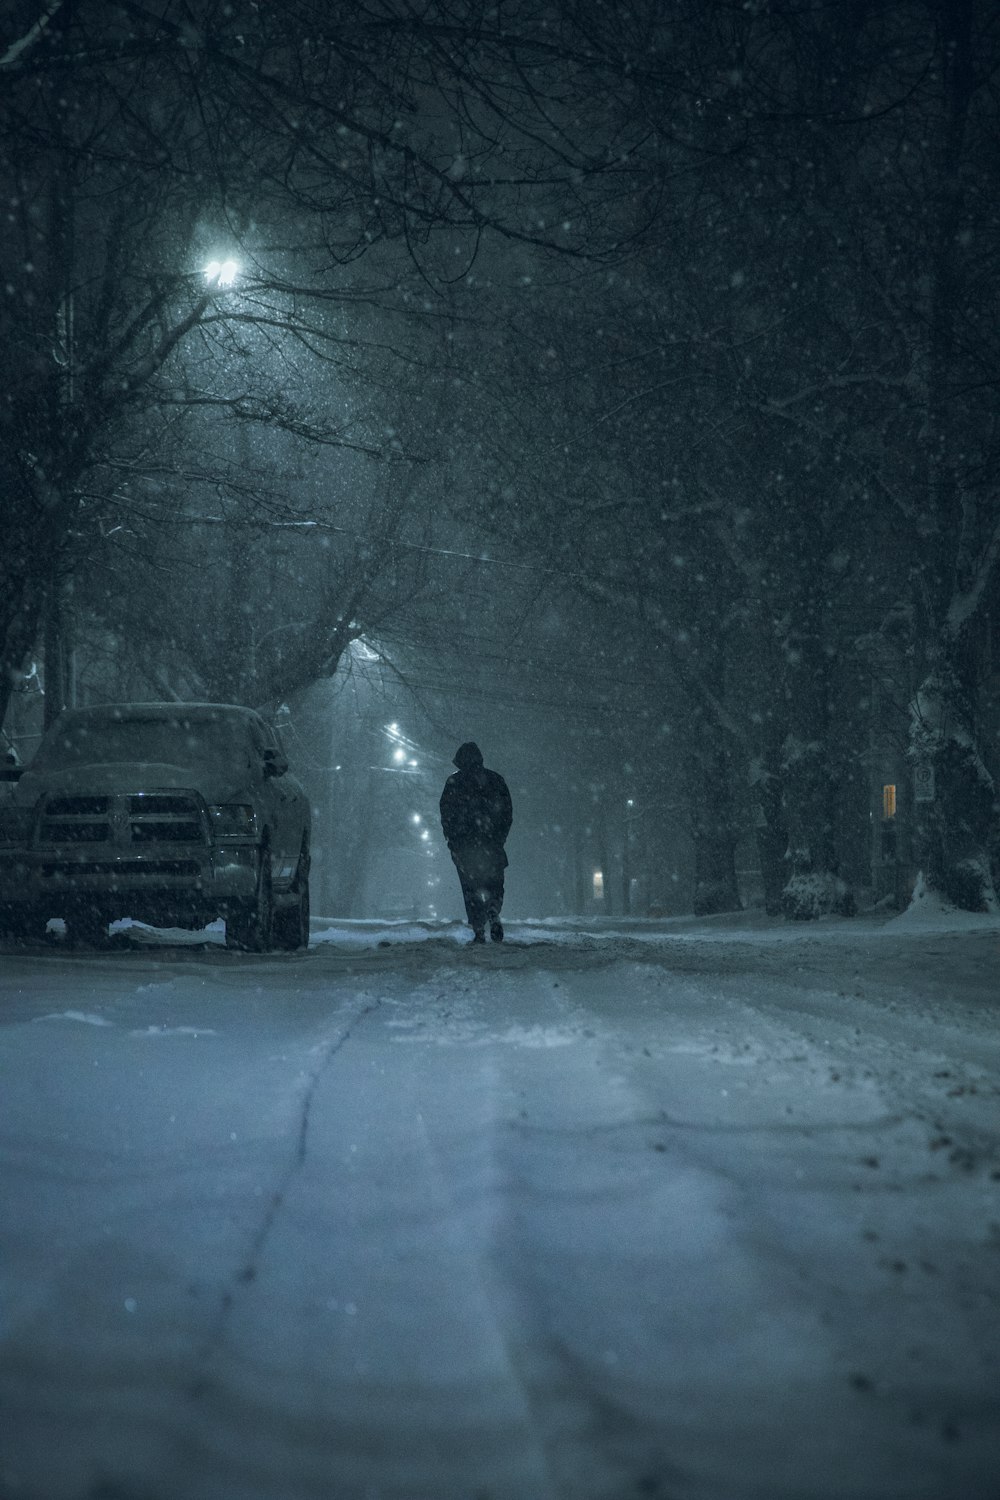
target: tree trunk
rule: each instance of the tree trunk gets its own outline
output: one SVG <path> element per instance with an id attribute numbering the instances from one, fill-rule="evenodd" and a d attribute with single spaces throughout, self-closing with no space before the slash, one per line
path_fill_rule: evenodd
<path id="1" fill-rule="evenodd" d="M 948 661 L 922 683 L 912 709 L 910 747 L 911 758 L 920 775 L 922 797 L 915 804 L 915 829 L 917 857 L 925 888 L 961 909 L 980 912 L 998 909 L 989 853 L 993 832 L 996 786 L 979 752 L 974 710 L 969 691 Z"/>
<path id="2" fill-rule="evenodd" d="M 849 916 L 855 910 L 852 894 L 839 875 L 835 833 L 838 787 L 832 768 L 830 752 L 831 727 L 829 661 L 819 627 L 816 601 L 808 602 L 804 627 L 789 634 L 786 644 L 787 671 L 786 688 L 790 728 L 783 748 L 784 808 L 788 831 L 786 878 L 780 904 L 784 914 L 796 919 L 809 919 L 832 913 Z"/>
<path id="3" fill-rule="evenodd" d="M 789 871 L 787 856 L 789 843 L 783 796 L 782 749 L 786 736 L 784 719 L 772 714 L 767 721 L 767 729 L 755 781 L 758 804 L 758 817 L 756 837 L 763 887 L 765 910 L 769 915 L 781 915 L 783 894 Z"/>
<path id="4" fill-rule="evenodd" d="M 57 579 L 52 581 L 44 617 L 43 651 L 44 655 L 44 678 L 43 729 L 47 730 L 70 702 L 70 646 L 67 633 L 67 620 L 62 589 Z"/>
<path id="5" fill-rule="evenodd" d="M 0 729 L 5 722 L 12 695 L 22 674 L 26 660 L 37 640 L 43 609 L 43 591 L 36 579 L 29 577 L 11 580 L 11 591 L 4 600 L 0 623 Z"/>
<path id="6" fill-rule="evenodd" d="M 979 752 L 978 675 L 972 628 L 974 612 L 955 611 L 955 601 L 968 591 L 977 544 L 975 507 L 962 493 L 956 465 L 961 439 L 953 430 L 956 321 L 959 311 L 959 239 L 964 210 L 964 162 L 969 111 L 975 84 L 972 50 L 972 0 L 954 0 L 942 9 L 941 118 L 930 271 L 926 368 L 926 486 L 917 530 L 923 545 L 920 566 L 914 570 L 914 608 L 920 627 L 924 666 L 911 709 L 910 755 L 925 792 L 916 804 L 915 845 L 924 885 L 950 903 L 975 912 L 997 907 L 988 854 L 996 788 Z"/>
<path id="7" fill-rule="evenodd" d="M 578 815 L 574 823 L 573 851 L 574 861 L 574 886 L 575 914 L 582 917 L 587 911 L 589 889 L 589 870 L 587 862 L 587 848 L 581 819 Z"/>
<path id="8" fill-rule="evenodd" d="M 710 737 L 708 727 L 703 720 L 700 726 L 701 750 L 692 757 L 689 773 L 690 779 L 691 830 L 694 848 L 693 912 L 697 917 L 741 910 L 735 858 L 737 840 L 733 806 L 730 758 L 716 731 Z"/>

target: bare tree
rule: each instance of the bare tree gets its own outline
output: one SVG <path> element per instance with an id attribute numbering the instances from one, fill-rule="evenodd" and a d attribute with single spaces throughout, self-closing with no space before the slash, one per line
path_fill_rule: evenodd
<path id="1" fill-rule="evenodd" d="M 924 663 L 915 680 L 913 755 L 938 766 L 938 797 L 923 817 L 924 874 L 956 899 L 978 903 L 995 776 L 980 745 L 980 634 L 998 563 L 995 498 L 988 481 L 995 451 L 995 320 L 984 315 L 996 292 L 985 268 L 995 263 L 995 42 L 986 8 L 971 2 L 948 12 L 924 3 L 836 9 L 710 7 L 701 36 L 716 72 L 689 61 L 688 79 L 706 85 L 697 107 L 679 110 L 655 46 L 628 99 L 670 139 L 669 123 L 695 127 L 709 165 L 696 176 L 667 175 L 677 151 L 665 150 L 658 216 L 635 234 L 632 259 L 610 279 L 577 280 L 573 302 L 535 292 L 515 344 L 547 394 L 535 450 L 545 466 L 514 520 L 523 540 L 641 625 L 644 646 L 664 662 L 663 699 L 682 683 L 708 735 L 694 737 L 740 776 L 748 759 L 764 817 L 762 847 L 773 903 L 784 884 L 786 910 L 814 910 L 821 887 L 837 903 L 850 901 L 840 882 L 845 799 L 863 794 L 858 764 L 868 739 L 861 709 L 876 658 L 856 648 L 911 620 L 910 659 Z M 754 641 L 759 703 L 712 665 L 730 630 Z M 649 156 L 636 174 L 653 180 Z M 497 525 L 512 526 L 502 503 Z"/>
<path id="2" fill-rule="evenodd" d="M 484 24 L 478 6 L 429 8 L 418 16 L 403 3 L 332 6 L 300 3 L 277 12 L 209 0 L 182 9 L 160 0 L 106 8 L 51 3 L 1 45 L 4 200 L 13 208 L 4 250 L 5 348 L 23 376 L 0 410 L 0 469 L 6 512 L 0 615 L 0 716 L 47 605 L 120 496 L 106 471 L 120 469 L 139 416 L 177 401 L 196 402 L 324 443 L 350 442 L 304 390 L 231 377 L 221 391 L 184 380 L 206 351 L 218 362 L 247 356 L 249 329 L 261 348 L 291 337 L 300 353 L 314 356 L 357 343 L 346 319 L 359 305 L 405 307 L 418 316 L 427 294 L 466 273 L 490 227 L 517 242 L 577 248 L 582 240 L 581 183 L 607 169 L 607 153 L 592 141 L 599 106 L 581 107 L 587 60 L 554 43 L 542 16 L 529 5 L 513 29 Z M 381 265 L 366 287 L 348 269 L 379 246 L 401 252 L 394 269 Z M 238 298 L 228 267 L 240 263 Z M 565 68 L 578 79 L 567 93 Z"/>

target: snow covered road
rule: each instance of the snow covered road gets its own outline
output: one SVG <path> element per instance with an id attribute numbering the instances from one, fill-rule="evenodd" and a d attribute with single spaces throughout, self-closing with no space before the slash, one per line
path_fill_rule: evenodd
<path id="1" fill-rule="evenodd" d="M 1000 1483 L 1000 928 L 986 921 L 937 928 L 851 921 L 804 929 L 747 920 L 738 923 L 514 924 L 503 948 L 465 949 L 458 929 L 318 923 L 309 953 L 258 958 L 228 953 L 215 941 L 174 946 L 135 930 L 135 945 L 104 953 L 9 949 L 0 956 L 0 1497 L 4 1500 L 843 1500 L 998 1500 Z"/>

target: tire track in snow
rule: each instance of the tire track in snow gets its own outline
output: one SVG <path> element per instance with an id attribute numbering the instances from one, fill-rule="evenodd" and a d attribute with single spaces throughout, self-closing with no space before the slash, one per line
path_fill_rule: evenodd
<path id="1" fill-rule="evenodd" d="M 618 1236 L 614 1221 L 633 1196 L 608 1153 L 595 1193 L 575 1181 L 570 1163 L 584 1139 L 592 1153 L 605 1133 L 635 1132 L 638 1124 L 613 1072 L 607 1077 L 604 1026 L 574 994 L 574 980 L 561 964 L 556 972 L 462 973 L 461 1002 L 434 994 L 449 987 L 440 978 L 426 990 L 438 1013 L 422 1028 L 428 1049 L 451 1045 L 494 1074 L 494 1095 L 506 1103 L 491 1125 L 471 1107 L 469 1129 L 457 1139 L 450 1130 L 448 1112 L 427 1111 L 424 1127 L 439 1179 L 453 1201 L 453 1222 L 464 1226 L 468 1263 L 481 1284 L 483 1309 L 494 1343 L 503 1350 L 507 1382 L 518 1391 L 545 1476 L 543 1494 L 565 1500 L 639 1494 L 674 1495 L 685 1474 L 632 1409 L 632 1394 L 613 1367 L 612 1334 L 596 1343 L 588 1327 L 599 1290 L 584 1267 L 594 1247 Z M 581 1241 L 559 1231 L 563 1216 L 584 1231 Z M 619 1307 L 624 1323 L 632 1321 L 626 1305 Z M 629 1270 L 628 1256 L 616 1266 Z"/>
<path id="2" fill-rule="evenodd" d="M 325 1071 L 366 1018 L 381 1009 L 382 1000 L 377 997 L 369 1000 L 355 1012 L 345 1027 L 320 1048 L 318 1060 L 308 1078 L 300 1105 L 299 1122 L 294 1153 L 271 1195 L 257 1229 L 251 1239 L 241 1267 L 231 1276 L 229 1287 L 222 1294 L 213 1324 L 194 1357 L 195 1373 L 187 1386 L 187 1395 L 194 1400 L 200 1399 L 210 1387 L 208 1368 L 224 1344 L 228 1327 L 239 1291 L 255 1282 L 260 1259 L 295 1181 L 306 1161 L 310 1120 L 314 1097 Z"/>

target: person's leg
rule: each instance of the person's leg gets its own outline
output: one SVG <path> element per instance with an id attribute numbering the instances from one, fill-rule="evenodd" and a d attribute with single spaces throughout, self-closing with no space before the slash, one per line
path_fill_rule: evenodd
<path id="1" fill-rule="evenodd" d="M 504 932 L 500 919 L 504 896 L 504 877 L 502 867 L 494 876 L 487 899 L 486 908 L 486 917 L 489 923 L 491 939 L 495 942 L 503 941 Z"/>
<path id="2" fill-rule="evenodd" d="M 472 927 L 476 940 L 482 942 L 486 923 L 486 907 L 481 886 L 481 881 L 469 875 L 459 868 L 459 873 L 468 924 Z"/>
<path id="3" fill-rule="evenodd" d="M 463 899 L 467 920 L 470 925 L 473 925 L 473 916 L 474 890 L 460 870 L 459 875 Z"/>

